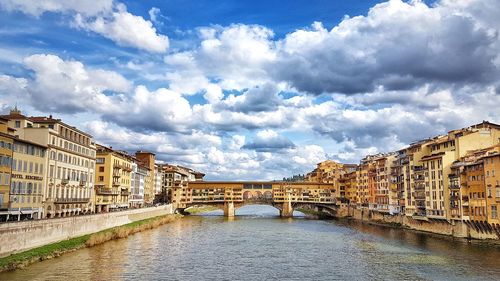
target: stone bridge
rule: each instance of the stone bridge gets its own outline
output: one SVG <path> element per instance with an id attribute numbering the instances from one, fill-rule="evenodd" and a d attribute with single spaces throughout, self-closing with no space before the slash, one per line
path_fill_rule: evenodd
<path id="1" fill-rule="evenodd" d="M 200 205 L 210 205 L 223 209 L 225 217 L 234 217 L 236 209 L 244 205 L 253 204 L 263 204 L 270 205 L 278 209 L 281 217 L 292 217 L 294 209 L 300 208 L 314 210 L 322 213 L 326 215 L 334 216 L 337 209 L 337 191 L 333 184 L 301 182 L 232 182 L 210 181 L 197 181 L 174 184 L 172 201 L 175 207 L 179 210 L 183 210 L 188 207 Z"/>

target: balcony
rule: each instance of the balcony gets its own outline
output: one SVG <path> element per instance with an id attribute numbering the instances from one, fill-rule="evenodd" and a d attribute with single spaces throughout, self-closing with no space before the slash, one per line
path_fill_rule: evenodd
<path id="1" fill-rule="evenodd" d="M 115 190 L 108 188 L 100 187 L 96 189 L 96 194 L 101 195 L 117 195 L 118 193 L 118 191 L 113 191 Z"/>
<path id="2" fill-rule="evenodd" d="M 125 196 L 129 196 L 130 194 L 131 193 L 127 190 L 122 190 L 120 193 L 120 195 Z"/>
<path id="3" fill-rule="evenodd" d="M 425 177 L 422 175 L 415 175 L 414 177 L 414 181 L 417 182 L 425 181 Z"/>
<path id="4" fill-rule="evenodd" d="M 114 186 L 120 186 L 121 183 L 118 181 L 113 181 L 112 184 Z"/>
<path id="5" fill-rule="evenodd" d="M 414 193 L 414 196 L 415 200 L 422 201 L 426 199 L 425 194 L 422 192 L 418 192 Z"/>
<path id="6" fill-rule="evenodd" d="M 55 198 L 55 201 L 53 201 L 57 204 L 68 203 L 88 203 L 90 200 L 90 198 Z"/>
<path id="7" fill-rule="evenodd" d="M 460 188 L 460 184 L 456 182 L 452 182 L 454 183 L 450 183 L 449 188 L 455 190 L 461 189 Z"/>
<path id="8" fill-rule="evenodd" d="M 414 190 L 417 191 L 424 191 L 425 189 L 425 185 L 423 184 L 417 184 L 416 186 L 415 184 Z"/>
<path id="9" fill-rule="evenodd" d="M 61 185 L 67 185 L 69 183 L 69 179 L 62 179 L 61 181 Z"/>
<path id="10" fill-rule="evenodd" d="M 87 182 L 86 180 L 80 180 L 79 183 L 80 186 L 85 186 Z"/>
<path id="11" fill-rule="evenodd" d="M 414 172 L 422 172 L 426 170 L 427 169 L 423 166 L 414 166 L 413 169 Z"/>

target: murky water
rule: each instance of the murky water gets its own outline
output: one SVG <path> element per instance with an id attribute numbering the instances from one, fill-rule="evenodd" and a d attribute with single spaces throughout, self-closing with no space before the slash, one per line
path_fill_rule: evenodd
<path id="1" fill-rule="evenodd" d="M 500 247 L 476 245 L 396 229 L 335 221 L 322 221 L 303 218 L 280 219 L 276 210 L 265 206 L 248 206 L 236 211 L 239 216 L 231 220 L 218 216 L 219 212 L 213 212 L 209 215 L 188 217 L 152 230 L 136 234 L 126 239 L 109 242 L 102 245 L 77 251 L 52 260 L 44 261 L 14 272 L 0 274 L 0 280 L 222 280 L 460 280 L 500 280 Z"/>

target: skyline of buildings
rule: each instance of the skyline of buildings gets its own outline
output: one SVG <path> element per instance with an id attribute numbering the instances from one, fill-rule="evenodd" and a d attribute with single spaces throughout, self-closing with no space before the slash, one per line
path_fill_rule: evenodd
<path id="1" fill-rule="evenodd" d="M 10 218 L 51 218 L 143 207 L 158 203 L 172 202 L 179 205 L 190 192 L 189 182 L 202 181 L 205 175 L 187 167 L 156 162 L 155 154 L 147 151 L 138 151 L 132 154 L 96 143 L 90 135 L 53 117 L 26 117 L 15 107 L 8 115 L 1 116 L 2 140 L 2 168 L 0 180 L 2 209 L 1 214 Z M 291 178 L 312 182 L 331 184 L 338 202 L 393 215 L 400 214 L 423 220 L 466 220 L 498 223 L 498 203 L 496 197 L 500 195 L 500 188 L 494 178 L 498 171 L 498 164 L 495 160 L 500 150 L 500 125 L 484 121 L 469 127 L 453 130 L 445 134 L 415 142 L 397 151 L 365 156 L 358 164 L 345 164 L 330 160 L 319 163 L 313 171 L 305 175 Z"/>
<path id="2" fill-rule="evenodd" d="M 499 168 L 500 164 L 500 125 L 484 121 L 469 127 L 450 131 L 446 134 L 415 142 L 398 151 L 365 156 L 352 172 L 352 165 L 345 165 L 329 160 L 318 164 L 316 169 L 306 175 L 306 178 L 324 182 L 335 182 L 339 185 L 338 197 L 343 203 L 377 212 L 393 215 L 401 214 L 416 220 L 429 221 L 468 221 L 476 227 L 494 229 L 498 232 L 498 206 L 500 202 Z M 336 172 L 332 173 L 332 167 L 338 168 Z"/>
<path id="3" fill-rule="evenodd" d="M 191 169 L 179 166 L 155 162 L 155 154 L 147 151 L 138 151 L 133 154 L 95 143 L 92 136 L 51 116 L 45 117 L 24 116 L 15 106 L 8 115 L 0 116 L 0 221 L 49 218 L 115 211 L 123 209 L 144 207 L 159 203 L 170 203 L 174 184 L 170 179 L 177 178 L 176 173 L 180 172 L 190 180 L 202 179 L 204 175 Z"/>

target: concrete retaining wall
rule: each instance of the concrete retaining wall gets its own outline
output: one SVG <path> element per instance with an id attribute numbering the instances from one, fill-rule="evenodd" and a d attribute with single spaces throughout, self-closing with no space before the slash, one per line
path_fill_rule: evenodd
<path id="1" fill-rule="evenodd" d="M 106 229 L 157 216 L 169 214 L 173 213 L 172 205 L 164 205 L 157 207 L 145 208 L 101 214 L 51 219 L 6 223 L 0 224 L 0 257 L 34 248 L 72 238 L 97 232 Z"/>
<path id="2" fill-rule="evenodd" d="M 349 207 L 348 213 L 349 213 L 351 217 L 357 220 L 392 225 L 400 225 L 407 228 L 415 230 L 444 235 L 462 238 L 485 239 L 493 239 L 498 240 L 499 236 L 493 231 L 485 229 L 475 228 L 465 223 L 459 221 L 451 223 L 447 221 L 439 220 L 424 221 L 411 218 L 404 215 L 391 215 L 375 211 L 371 211 L 367 209 L 360 209 Z"/>

